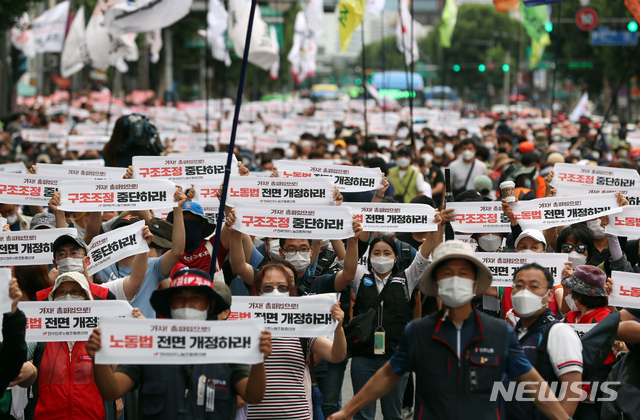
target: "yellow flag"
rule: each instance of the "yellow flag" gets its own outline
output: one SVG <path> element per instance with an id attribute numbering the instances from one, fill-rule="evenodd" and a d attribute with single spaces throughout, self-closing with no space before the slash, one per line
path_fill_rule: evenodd
<path id="1" fill-rule="evenodd" d="M 546 46 L 550 45 L 551 41 L 549 35 L 545 33 L 538 41 L 531 39 L 531 51 L 529 63 L 529 68 L 533 69 L 538 66 L 543 56 L 544 51 Z"/>
<path id="2" fill-rule="evenodd" d="M 341 49 L 343 53 L 347 51 L 354 31 L 359 26 L 363 19 L 365 6 L 365 0 L 339 0 L 339 30 Z"/>

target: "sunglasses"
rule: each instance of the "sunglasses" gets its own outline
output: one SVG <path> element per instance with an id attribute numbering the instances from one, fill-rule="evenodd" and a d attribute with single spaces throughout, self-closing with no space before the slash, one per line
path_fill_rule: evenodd
<path id="1" fill-rule="evenodd" d="M 272 292 L 275 288 L 271 285 L 267 285 L 260 288 L 260 292 L 268 293 Z M 284 292 L 288 292 L 290 288 L 288 285 L 280 285 L 276 287 L 278 291 L 284 293 Z"/>
<path id="2" fill-rule="evenodd" d="M 574 250 L 579 253 L 584 254 L 587 250 L 587 245 L 581 244 L 582 245 L 563 244 L 561 248 L 563 253 L 569 253 L 573 251 Z"/>

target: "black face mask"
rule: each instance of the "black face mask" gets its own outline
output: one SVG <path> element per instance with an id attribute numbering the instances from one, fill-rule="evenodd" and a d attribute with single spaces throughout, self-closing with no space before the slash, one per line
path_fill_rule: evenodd
<path id="1" fill-rule="evenodd" d="M 203 227 L 203 222 L 199 221 L 185 221 L 185 231 L 186 235 L 185 246 L 185 251 L 188 253 L 193 253 L 200 245 L 202 241 Z"/>

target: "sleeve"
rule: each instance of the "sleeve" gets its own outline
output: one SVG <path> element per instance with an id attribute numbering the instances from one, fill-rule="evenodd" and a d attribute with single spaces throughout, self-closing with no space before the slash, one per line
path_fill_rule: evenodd
<path id="1" fill-rule="evenodd" d="M 335 280 L 337 273 L 332 274 L 328 274 L 316 277 L 311 285 L 308 290 L 310 294 L 317 294 L 330 293 L 335 292 Z"/>
<path id="2" fill-rule="evenodd" d="M 582 373 L 583 369 L 582 342 L 578 336 L 569 325 L 562 323 L 557 323 L 550 328 L 547 346 L 547 352 L 555 374 L 559 377 L 567 373 L 574 371 Z"/>
<path id="3" fill-rule="evenodd" d="M 0 389 L 4 390 L 11 381 L 16 378 L 26 360 L 27 352 L 27 346 L 25 341 L 26 323 L 26 318 L 24 313 L 19 309 L 13 314 L 7 313 L 3 315 L 3 323 L 2 327 L 3 341 L 0 350 L 0 359 L 2 362 L 0 366 Z"/>
<path id="4" fill-rule="evenodd" d="M 409 267 L 405 272 L 406 279 L 408 284 L 407 285 L 409 290 L 413 290 L 419 282 L 422 275 L 431 262 L 426 259 L 418 252 L 417 252 L 413 261 Z"/>
<path id="5" fill-rule="evenodd" d="M 409 346 L 411 333 L 412 321 L 405 328 L 398 346 L 389 361 L 396 375 L 401 376 L 405 373 L 411 371 L 411 365 L 410 344 Z"/>
<path id="6" fill-rule="evenodd" d="M 366 271 L 364 267 L 359 265 L 356 270 L 356 274 L 354 279 L 352 280 L 351 285 L 354 293 L 357 295 L 358 289 L 361 281 L 363 277 L 366 273 L 364 272 Z"/>
<path id="7" fill-rule="evenodd" d="M 115 372 L 120 372 L 125 374 L 130 377 L 133 382 L 137 385 L 140 384 L 142 377 L 142 366 L 138 365 L 118 365 Z"/>
<path id="8" fill-rule="evenodd" d="M 119 278 L 109 282 L 104 285 L 108 290 L 114 294 L 117 300 L 123 300 L 128 301 L 123 286 L 124 282 L 124 278 Z"/>
<path id="9" fill-rule="evenodd" d="M 155 258 L 150 258 L 148 261 L 147 274 L 144 280 L 146 282 L 148 277 L 155 279 L 156 289 L 160 284 L 168 276 L 164 276 L 162 272 L 162 265 L 161 263 L 162 257 Z"/>
<path id="10" fill-rule="evenodd" d="M 507 335 L 506 363 L 506 374 L 512 379 L 527 373 L 533 368 L 526 356 L 518 340 L 514 330 L 507 324 L 505 328 Z"/>
<path id="11" fill-rule="evenodd" d="M 250 365 L 242 364 L 229 364 L 231 371 L 231 383 L 234 384 L 243 379 L 250 376 L 251 369 Z"/>
<path id="12" fill-rule="evenodd" d="M 416 177 L 416 187 L 417 191 L 422 192 L 424 195 L 425 190 L 425 186 L 424 177 L 421 172 L 417 171 L 416 170 L 417 173 L 415 179 Z"/>

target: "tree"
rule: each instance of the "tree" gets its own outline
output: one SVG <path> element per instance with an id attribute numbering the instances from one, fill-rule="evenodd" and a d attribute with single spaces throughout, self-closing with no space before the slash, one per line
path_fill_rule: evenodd
<path id="1" fill-rule="evenodd" d="M 14 1 L 16 0 L 2 0 L 0 3 L 0 32 L 3 34 L 13 26 L 16 18 L 20 16 L 30 8 L 35 2 L 31 0 Z"/>

